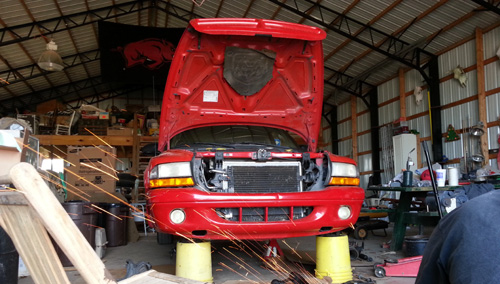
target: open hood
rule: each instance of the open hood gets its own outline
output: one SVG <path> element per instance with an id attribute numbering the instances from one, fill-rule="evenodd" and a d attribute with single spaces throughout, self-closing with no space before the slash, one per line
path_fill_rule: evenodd
<path id="1" fill-rule="evenodd" d="M 178 44 L 170 69 L 164 95 L 160 124 L 159 149 L 164 150 L 172 137 L 185 130 L 212 125 L 257 125 L 279 128 L 294 132 L 301 136 L 308 144 L 310 151 L 315 151 L 320 130 L 323 95 L 323 53 L 321 41 L 327 36 L 324 31 L 318 28 L 302 25 L 269 20 L 243 19 L 222 19 L 196 19 L 191 21 Z"/>

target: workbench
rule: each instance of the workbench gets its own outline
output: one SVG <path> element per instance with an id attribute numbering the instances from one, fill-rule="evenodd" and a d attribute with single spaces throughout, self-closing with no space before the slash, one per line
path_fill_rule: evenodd
<path id="1" fill-rule="evenodd" d="M 436 226 L 440 219 L 437 211 L 433 212 L 411 211 L 411 204 L 414 197 L 426 197 L 428 192 L 432 192 L 433 191 L 432 187 L 380 187 L 374 186 L 369 188 L 366 190 L 378 191 L 387 191 L 400 192 L 400 197 L 397 206 L 392 210 L 392 215 L 390 219 L 394 221 L 391 245 L 391 250 L 401 250 L 404 240 L 407 225 L 411 224 L 429 226 Z M 453 190 L 461 187 L 458 186 L 447 187 L 438 187 L 439 191 Z"/>

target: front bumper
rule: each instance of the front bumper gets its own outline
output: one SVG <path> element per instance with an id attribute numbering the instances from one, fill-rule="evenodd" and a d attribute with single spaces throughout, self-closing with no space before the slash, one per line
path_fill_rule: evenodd
<path id="1" fill-rule="evenodd" d="M 240 194 L 214 193 L 206 192 L 195 189 L 157 189 L 149 191 L 148 208 L 149 212 L 154 219 L 156 229 L 161 232 L 178 235 L 189 238 L 208 239 L 266 239 L 295 237 L 324 234 L 341 230 L 354 224 L 358 217 L 364 198 L 364 190 L 358 187 L 331 187 L 321 191 L 294 193 Z M 215 208 L 269 208 L 271 207 L 288 207 L 292 208 L 297 207 L 313 207 L 312 212 L 302 219 L 279 221 L 247 222 L 243 221 L 230 221 L 223 218 L 216 212 Z M 182 209 L 186 215 L 185 221 L 180 224 L 173 224 L 169 219 L 170 212 L 175 209 Z M 339 206 L 350 206 L 352 214 L 348 219 L 342 220 L 338 217 Z"/>

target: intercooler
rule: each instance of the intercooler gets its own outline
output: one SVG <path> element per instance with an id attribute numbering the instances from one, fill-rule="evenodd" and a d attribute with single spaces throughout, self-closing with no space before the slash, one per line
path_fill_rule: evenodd
<path id="1" fill-rule="evenodd" d="M 300 162 L 296 161 L 266 161 L 268 162 L 229 161 L 225 160 L 224 163 L 228 178 L 228 191 L 236 193 L 265 193 L 288 192 L 298 192 L 302 191 L 301 180 L 301 171 Z"/>

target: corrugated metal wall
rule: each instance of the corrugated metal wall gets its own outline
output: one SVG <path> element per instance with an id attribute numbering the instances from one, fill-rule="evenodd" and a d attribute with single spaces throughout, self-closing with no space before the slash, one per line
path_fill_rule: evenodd
<path id="1" fill-rule="evenodd" d="M 467 78 L 466 86 L 462 87 L 456 79 L 448 79 L 440 83 L 440 95 L 441 105 L 445 106 L 441 113 L 441 127 L 445 134 L 450 124 L 457 130 L 477 124 L 479 117 L 477 95 L 476 46 L 475 40 L 471 40 L 439 56 L 438 61 L 440 79 L 449 78 L 454 68 L 459 66 L 465 69 Z M 496 57 L 496 53 L 500 46 L 500 27 L 483 34 L 484 60 L 490 60 L 485 63 L 485 78 L 487 117 L 487 122 L 492 123 L 500 120 L 500 62 Z M 378 103 L 383 106 L 378 108 L 379 120 L 379 125 L 384 125 L 392 122 L 400 117 L 399 86 L 399 79 L 395 73 L 395 78 L 378 86 Z M 431 134 L 430 120 L 428 112 L 429 108 L 427 89 L 424 89 L 423 101 L 418 105 L 413 94 L 406 97 L 406 113 L 409 129 L 414 129 L 419 132 L 421 138 L 429 138 Z M 463 157 L 464 136 L 459 141 L 446 142 L 443 137 L 443 153 L 449 160 Z M 412 92 L 418 86 L 425 87 L 425 83 L 421 74 L 415 70 L 411 70 L 404 73 L 405 87 L 405 92 Z M 499 149 L 500 126 L 494 125 L 487 130 L 489 149 Z M 371 151 L 371 134 L 358 135 L 358 153 Z M 364 154 L 358 157 L 358 161 L 360 172 L 370 172 L 372 168 L 371 154 Z M 364 113 L 357 117 L 357 129 L 359 133 L 370 129 L 370 113 Z M 347 139 L 340 142 L 339 155 L 352 157 L 352 139 Z M 338 125 L 339 140 L 351 136 L 351 121 L 349 120 Z M 351 117 L 350 101 L 338 106 L 338 121 Z M 357 113 L 363 112 L 367 107 L 358 98 Z M 361 186 L 366 187 L 370 174 L 361 176 Z M 497 169 L 496 159 L 490 159 L 490 164 L 493 169 Z M 461 100 L 466 100 L 462 104 L 454 106 L 446 106 Z M 425 157 L 421 150 L 421 161 L 425 164 Z M 472 143 L 477 143 L 472 138 Z M 431 144 L 427 141 L 429 148 Z M 449 166 L 460 166 L 457 164 Z"/>

